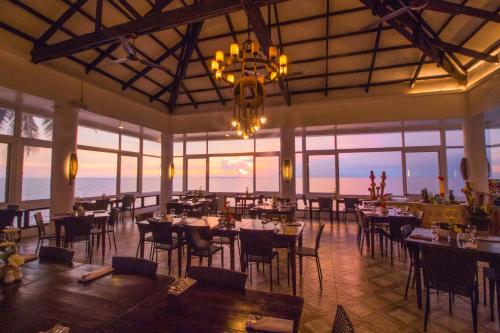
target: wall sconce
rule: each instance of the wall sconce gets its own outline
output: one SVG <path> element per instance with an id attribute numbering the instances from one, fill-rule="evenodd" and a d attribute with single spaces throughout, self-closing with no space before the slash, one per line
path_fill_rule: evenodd
<path id="1" fill-rule="evenodd" d="M 283 161 L 282 171 L 283 179 L 287 182 L 291 181 L 293 176 L 293 168 L 292 164 L 290 160 L 287 159 Z"/>
<path id="2" fill-rule="evenodd" d="M 68 174 L 69 178 L 69 184 L 72 185 L 76 177 L 78 170 L 78 163 L 77 154 L 75 153 L 71 153 L 69 161 L 69 170 Z"/>
<path id="3" fill-rule="evenodd" d="M 175 167 L 173 162 L 172 162 L 169 167 L 168 172 L 169 180 L 172 181 L 174 177 L 175 173 Z"/>

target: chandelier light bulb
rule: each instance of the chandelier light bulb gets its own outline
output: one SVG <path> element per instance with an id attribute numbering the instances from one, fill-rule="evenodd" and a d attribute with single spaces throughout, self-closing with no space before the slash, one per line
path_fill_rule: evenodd
<path id="1" fill-rule="evenodd" d="M 250 137 L 245 133 L 243 136 L 243 139 L 246 140 Z"/>
<path id="2" fill-rule="evenodd" d="M 274 46 L 270 46 L 268 50 L 268 53 L 269 59 L 273 60 L 276 59 L 277 55 L 277 48 Z"/>
<path id="3" fill-rule="evenodd" d="M 222 78 L 222 72 L 219 70 L 215 72 L 215 77 L 218 81 L 219 80 Z"/>
<path id="4" fill-rule="evenodd" d="M 235 80 L 235 78 L 233 74 L 228 74 L 227 77 L 227 81 L 233 84 L 234 84 Z"/>
<path id="5" fill-rule="evenodd" d="M 224 55 L 223 51 L 219 50 L 217 52 L 216 50 L 215 56 L 215 60 L 220 63 L 224 62 Z"/>
<path id="6" fill-rule="evenodd" d="M 232 43 L 230 46 L 230 55 L 235 58 L 237 58 L 239 54 L 239 45 L 236 43 Z"/>
<path id="7" fill-rule="evenodd" d="M 281 54 L 283 55 L 280 55 L 279 59 L 279 63 L 280 67 L 286 67 L 287 65 L 287 56 L 285 54 Z"/>
<path id="8" fill-rule="evenodd" d="M 233 119 L 231 122 L 232 127 L 235 128 L 237 127 L 238 123 L 237 121 Z"/>
<path id="9" fill-rule="evenodd" d="M 261 124 L 265 124 L 267 122 L 267 118 L 265 116 L 261 116 L 263 117 L 260 117 L 260 122 Z"/>
<path id="10" fill-rule="evenodd" d="M 211 63 L 211 68 L 212 72 L 217 72 L 219 69 L 219 64 L 216 60 L 212 60 Z"/>
<path id="11" fill-rule="evenodd" d="M 238 130 L 237 133 L 238 136 L 242 136 L 243 134 L 241 130 Z"/>

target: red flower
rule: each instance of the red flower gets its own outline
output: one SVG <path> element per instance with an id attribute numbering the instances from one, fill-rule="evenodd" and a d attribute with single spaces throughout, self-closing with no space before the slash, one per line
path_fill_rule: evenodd
<path id="1" fill-rule="evenodd" d="M 444 181 L 444 177 L 443 176 L 439 176 L 436 178 L 440 181 Z"/>

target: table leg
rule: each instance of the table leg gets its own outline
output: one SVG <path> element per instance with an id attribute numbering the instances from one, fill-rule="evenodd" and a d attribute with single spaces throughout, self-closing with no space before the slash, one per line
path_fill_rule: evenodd
<path id="1" fill-rule="evenodd" d="M 235 238 L 236 237 L 232 236 L 230 238 L 230 269 L 233 270 L 235 269 Z"/>
<path id="2" fill-rule="evenodd" d="M 494 262 L 490 263 L 490 264 L 494 269 L 496 278 L 495 281 L 496 286 L 497 304 L 497 318 L 500 318 L 500 270 L 500 259 L 497 258 Z M 499 327 L 500 325 L 500 319 L 499 321 Z"/>
<path id="3" fill-rule="evenodd" d="M 373 222 L 371 218 L 369 222 L 370 240 L 370 245 L 371 256 L 373 260 L 375 256 L 375 242 L 374 244 L 375 239 L 374 235 Z"/>
<path id="4" fill-rule="evenodd" d="M 138 229 L 142 231 L 140 231 L 140 258 L 144 259 L 145 243 L 145 233 L 140 229 Z"/>
<path id="5" fill-rule="evenodd" d="M 310 222 L 312 222 L 312 207 L 310 202 L 309 212 L 310 220 Z"/>
<path id="6" fill-rule="evenodd" d="M 340 220 L 339 204 L 339 202 L 340 201 L 336 200 L 336 218 L 338 223 Z"/>
<path id="7" fill-rule="evenodd" d="M 102 256 L 103 260 L 105 258 L 106 240 L 106 233 L 107 219 L 103 219 L 103 220 L 101 223 L 101 229 L 102 247 Z"/>
<path id="8" fill-rule="evenodd" d="M 301 277 L 303 273 L 303 257 L 301 256 L 299 256 L 299 271 Z M 303 247 L 302 246 L 303 239 L 301 234 L 298 240 L 298 243 L 299 247 Z"/>
<path id="9" fill-rule="evenodd" d="M 183 235 L 182 231 L 177 233 L 179 244 L 177 251 L 178 249 L 178 277 L 181 277 L 182 269 L 182 233 Z M 189 252 L 189 247 L 188 250 Z"/>
<path id="10" fill-rule="evenodd" d="M 414 267 L 415 281 L 415 288 L 416 292 L 417 304 L 419 309 L 422 309 L 422 289 L 421 268 L 421 263 L 419 250 L 418 248 L 416 249 L 411 250 L 411 256 L 413 256 Z"/>
<path id="11" fill-rule="evenodd" d="M 292 289 L 293 295 L 296 295 L 297 274 L 296 273 L 296 246 L 295 239 L 290 246 L 290 252 L 292 280 Z"/>
<path id="12" fill-rule="evenodd" d="M 58 223 L 58 221 L 55 221 L 55 235 L 56 245 L 57 247 L 61 247 L 61 223 Z"/>

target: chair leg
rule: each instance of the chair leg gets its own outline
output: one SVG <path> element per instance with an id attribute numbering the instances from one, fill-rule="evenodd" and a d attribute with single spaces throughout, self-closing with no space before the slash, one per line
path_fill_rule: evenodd
<path id="1" fill-rule="evenodd" d="M 279 286 L 280 283 L 280 278 L 279 263 L 279 252 L 277 255 L 277 280 Z"/>
<path id="2" fill-rule="evenodd" d="M 172 251 L 170 250 L 168 250 L 168 271 L 170 276 L 171 270 L 171 263 Z"/>
<path id="3" fill-rule="evenodd" d="M 272 265 L 272 259 L 269 264 L 270 266 L 270 290 L 272 293 L 273 289 L 273 277 L 272 270 L 273 272 Z M 263 266 L 264 267 L 265 267 L 264 263 Z"/>
<path id="4" fill-rule="evenodd" d="M 495 281 L 493 280 L 489 280 L 489 289 L 490 307 L 491 317 L 491 321 L 494 321 L 494 313 L 495 295 Z"/>
<path id="5" fill-rule="evenodd" d="M 115 253 L 117 253 L 117 247 L 115 235 L 114 231 L 114 229 L 112 233 L 115 250 Z"/>
<path id="6" fill-rule="evenodd" d="M 224 248 L 221 244 L 221 267 L 224 268 Z"/>
<path id="7" fill-rule="evenodd" d="M 393 266 L 393 242 L 391 239 L 390 244 L 390 258 L 391 266 Z"/>
<path id="8" fill-rule="evenodd" d="M 477 314 L 477 304 L 476 295 L 474 291 L 473 290 L 471 297 L 471 306 L 473 322 L 473 332 L 476 333 L 477 333 L 477 325 L 478 321 Z"/>
<path id="9" fill-rule="evenodd" d="M 409 287 L 413 269 L 413 264 L 411 263 L 410 265 L 407 281 L 406 285 L 405 294 L 404 298 L 407 299 Z"/>
<path id="10" fill-rule="evenodd" d="M 322 289 L 322 272 L 320 263 L 319 256 L 316 256 L 316 260 L 318 275 L 320 286 L 321 291 Z"/>
<path id="11" fill-rule="evenodd" d="M 37 241 L 37 245 L 35 253 L 38 253 L 38 251 L 42 241 L 43 240 L 39 238 L 38 243 Z"/>
<path id="12" fill-rule="evenodd" d="M 424 326 L 424 332 L 427 332 L 428 314 L 429 316 L 430 308 L 430 290 L 429 286 L 427 286 L 426 291 L 426 303 L 425 307 Z"/>

